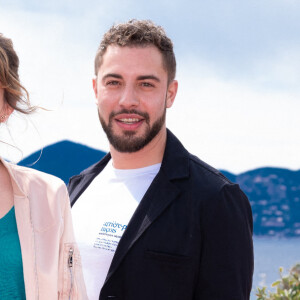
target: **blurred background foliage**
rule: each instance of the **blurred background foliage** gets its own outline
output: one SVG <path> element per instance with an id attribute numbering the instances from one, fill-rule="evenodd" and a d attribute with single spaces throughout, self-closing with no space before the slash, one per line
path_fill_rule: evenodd
<path id="1" fill-rule="evenodd" d="M 256 295 L 258 300 L 300 300 L 300 264 L 296 264 L 290 271 L 288 275 L 283 276 L 283 270 L 281 267 L 279 270 L 280 275 L 280 279 L 276 281 L 272 284 L 272 287 L 276 287 L 276 292 L 267 291 L 267 287 L 259 288 L 258 287 Z"/>

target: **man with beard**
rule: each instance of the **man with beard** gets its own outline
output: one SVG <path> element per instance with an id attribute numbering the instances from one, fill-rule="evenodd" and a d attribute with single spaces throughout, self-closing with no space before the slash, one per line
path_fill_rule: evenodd
<path id="1" fill-rule="evenodd" d="M 100 122 L 107 136 L 111 151 L 102 160 L 71 179 L 69 185 L 75 233 L 81 251 L 83 268 L 89 299 L 170 300 L 249 300 L 253 271 L 252 216 L 249 201 L 237 185 L 232 183 L 219 172 L 189 153 L 166 127 L 166 109 L 172 107 L 179 83 L 175 80 L 176 64 L 172 43 L 162 28 L 149 21 L 132 20 L 126 23 L 113 26 L 104 36 L 95 57 L 95 78 L 93 82 Z"/>

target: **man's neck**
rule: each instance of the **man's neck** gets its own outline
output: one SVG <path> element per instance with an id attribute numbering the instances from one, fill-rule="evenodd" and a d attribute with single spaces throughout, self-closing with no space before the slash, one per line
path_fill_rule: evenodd
<path id="1" fill-rule="evenodd" d="M 113 166 L 118 169 L 134 169 L 141 168 L 163 162 L 162 161 L 166 144 L 166 140 L 167 134 L 166 129 L 164 129 L 148 144 L 143 148 L 137 152 L 129 153 L 123 153 L 116 151 L 110 144 L 110 151 L 112 158 Z"/>

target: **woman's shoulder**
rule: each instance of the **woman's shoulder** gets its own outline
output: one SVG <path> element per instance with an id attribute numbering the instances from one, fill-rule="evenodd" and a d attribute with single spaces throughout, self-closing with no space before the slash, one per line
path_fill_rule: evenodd
<path id="1" fill-rule="evenodd" d="M 9 164 L 9 168 L 11 169 L 13 178 L 25 193 L 29 189 L 50 191 L 66 190 L 65 183 L 59 178 L 55 176 L 32 168 L 26 167 L 21 166 L 13 164 Z"/>
<path id="2" fill-rule="evenodd" d="M 31 220 L 34 228 L 37 232 L 44 232 L 55 225 L 60 226 L 61 222 L 66 211 L 68 211 L 69 203 L 69 199 L 66 187 L 62 180 L 52 175 L 30 168 L 9 164 L 8 167 L 10 169 L 11 177 L 13 181 L 13 186 L 15 198 L 15 206 L 17 207 L 20 203 L 24 203 L 23 200 L 28 199 L 25 202 L 29 203 L 29 207 L 31 216 Z"/>

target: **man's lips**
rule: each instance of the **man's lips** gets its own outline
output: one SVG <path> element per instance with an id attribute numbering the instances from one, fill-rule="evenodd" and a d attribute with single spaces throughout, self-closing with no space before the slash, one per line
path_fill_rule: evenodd
<path id="1" fill-rule="evenodd" d="M 125 124 L 130 124 L 128 125 L 135 124 L 142 122 L 144 119 L 144 118 L 138 115 L 129 115 L 121 114 L 123 115 L 119 115 L 115 116 L 115 120 L 118 122 Z"/>
<path id="2" fill-rule="evenodd" d="M 117 119 L 117 121 L 127 124 L 133 124 L 138 122 L 142 120 L 134 118 L 123 118 L 121 119 Z"/>
<path id="3" fill-rule="evenodd" d="M 132 114 L 128 115 L 122 114 L 123 115 L 118 115 L 114 117 L 115 120 L 120 127 L 126 130 L 132 130 L 136 129 L 143 123 L 145 119 L 144 118 L 140 116 L 135 114 L 133 116 Z"/>

